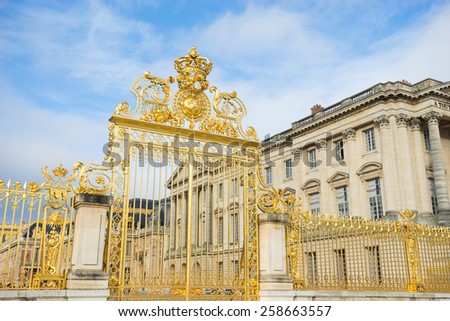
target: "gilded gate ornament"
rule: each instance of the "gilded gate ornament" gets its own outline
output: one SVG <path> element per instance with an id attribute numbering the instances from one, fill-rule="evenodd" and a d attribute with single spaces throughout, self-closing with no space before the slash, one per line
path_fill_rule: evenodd
<path id="1" fill-rule="evenodd" d="M 242 128 L 242 120 L 247 114 L 246 107 L 235 92 L 222 92 L 210 85 L 207 78 L 212 69 L 213 64 L 193 47 L 187 54 L 175 60 L 176 77 L 162 78 L 146 72 L 133 83 L 130 90 L 137 99 L 134 107 L 126 102 L 119 103 L 111 119 L 108 147 L 105 163 L 117 165 L 112 167 L 112 195 L 114 199 L 109 220 L 105 267 L 109 276 L 109 287 L 112 299 L 124 300 L 141 298 L 160 299 L 195 299 L 256 300 L 259 295 L 259 284 L 257 187 L 251 184 L 256 181 L 256 170 L 247 168 L 248 163 L 252 164 L 252 156 L 260 144 L 255 129 L 251 127 Z M 235 224 L 242 225 L 239 232 L 233 236 L 230 230 L 227 254 L 229 261 L 225 261 L 221 272 L 216 258 L 213 238 L 203 230 L 219 218 L 209 206 L 210 185 L 221 175 L 230 175 L 230 179 L 241 179 L 246 196 L 233 200 L 241 210 L 239 219 L 235 218 Z M 173 208 L 166 225 L 151 226 L 156 220 L 137 204 L 145 199 L 154 201 L 154 206 L 164 199 L 172 204 L 183 202 L 176 213 Z M 138 250 L 137 243 L 147 241 L 156 243 L 160 233 L 165 233 L 167 242 L 161 255 L 151 254 L 156 248 L 150 247 L 145 253 Z M 193 202 L 190 196 L 195 191 L 204 195 Z M 198 207 L 203 203 L 204 212 L 195 214 L 193 206 Z M 196 274 L 197 269 L 195 264 L 201 264 L 202 277 Z M 216 146 L 225 151 L 223 155 L 216 154 Z M 183 240 L 193 246 L 175 245 Z M 197 226 L 195 237 L 189 225 Z M 180 261 L 186 257 L 184 273 Z M 149 183 L 156 176 L 160 182 Z M 181 190 L 186 185 L 194 191 Z M 165 164 L 159 168 L 151 164 Z M 235 235 L 239 235 L 239 242 L 234 239 Z M 131 234 L 136 229 L 141 233 Z M 178 217 L 182 211 L 186 216 Z M 191 161 L 197 165 L 191 167 Z"/>
<path id="2" fill-rule="evenodd" d="M 408 292 L 424 292 L 424 287 L 421 281 L 421 274 L 419 260 L 419 250 L 416 236 L 417 232 L 417 227 L 415 223 L 416 213 L 409 210 L 399 212 L 402 219 L 401 225 L 402 225 L 404 232 L 404 238 L 407 257 L 408 260 L 409 276 Z"/>
<path id="3" fill-rule="evenodd" d="M 242 120 L 247 114 L 246 108 L 235 92 L 223 93 L 213 86 L 209 86 L 207 78 L 212 69 L 213 63 L 198 53 L 194 46 L 187 54 L 175 60 L 174 66 L 178 74 L 176 78 L 172 77 L 165 79 L 152 75 L 147 71 L 131 85 L 131 90 L 137 99 L 135 108 L 131 110 L 128 103 L 122 102 L 117 105 L 115 115 L 160 124 L 178 127 L 186 126 L 191 130 L 195 129 L 202 132 L 249 140 L 258 142 L 256 130 L 252 127 L 242 128 Z M 176 80 L 178 84 L 178 91 L 172 96 L 171 85 Z M 215 95 L 211 102 L 206 93 L 207 89 Z M 172 105 L 169 103 L 172 98 Z"/>
<path id="4" fill-rule="evenodd" d="M 67 252 L 69 248 L 65 237 L 71 228 L 66 227 L 72 222 L 66 218 L 69 215 L 71 207 L 70 201 L 74 194 L 84 193 L 104 195 L 110 192 L 110 178 L 109 169 L 97 164 L 91 163 L 85 165 L 81 163 L 76 163 L 70 175 L 68 170 L 61 164 L 49 171 L 47 166 L 43 167 L 41 171 L 45 181 L 39 185 L 32 181 L 28 186 L 30 193 L 37 193 L 43 191 L 47 192 L 45 199 L 44 210 L 43 227 L 36 226 L 33 235 L 39 237 L 39 233 L 42 233 L 41 242 L 42 259 L 43 261 L 41 271 L 34 276 L 32 287 L 36 289 L 39 288 L 45 288 L 60 289 L 65 287 L 65 275 L 62 274 L 62 263 L 60 260 L 63 249 Z"/>

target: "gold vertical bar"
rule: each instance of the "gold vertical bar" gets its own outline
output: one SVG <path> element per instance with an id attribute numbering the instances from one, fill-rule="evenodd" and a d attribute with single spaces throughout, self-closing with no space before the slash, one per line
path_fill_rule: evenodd
<path id="1" fill-rule="evenodd" d="M 146 214 L 148 209 L 149 195 L 149 190 L 148 192 L 150 178 L 153 174 L 153 184 L 151 189 L 152 209 L 152 213 L 148 215 L 152 217 L 151 223 L 149 228 L 148 226 L 148 217 L 146 216 L 145 228 L 144 241 L 142 248 L 143 254 L 143 269 L 145 269 L 145 250 L 147 247 L 147 234 L 150 235 L 149 264 L 148 268 L 150 275 L 154 275 L 155 270 L 154 263 L 154 255 L 158 255 L 153 252 L 155 239 L 157 243 L 159 240 L 159 225 L 160 225 L 158 221 L 159 215 L 155 210 L 156 205 L 155 199 L 158 198 L 159 202 L 158 210 L 160 210 L 160 193 L 161 183 L 159 183 L 158 193 L 158 197 L 156 197 L 156 175 L 157 167 L 151 166 L 150 159 L 150 154 L 148 154 L 147 178 L 146 185 L 147 187 L 145 200 L 146 202 Z M 155 238 L 154 227 L 156 221 L 157 227 L 157 234 Z M 158 157 L 154 154 L 158 152 L 157 151 L 153 146 L 153 157 Z M 159 172 L 159 182 L 161 182 L 161 173 L 162 169 L 160 167 Z M 151 287 L 156 287 L 159 285 L 152 284 Z M 143 272 L 142 278 L 145 283 L 144 276 L 145 275 Z M 150 232 L 147 233 L 147 229 L 148 227 Z"/>
<path id="2" fill-rule="evenodd" d="M 33 247 L 29 245 L 30 238 L 31 218 L 31 212 L 33 201 L 33 197 L 30 196 L 28 205 L 27 209 L 28 215 L 26 226 L 28 229 L 27 235 L 25 239 L 24 250 L 25 250 L 25 254 L 22 259 L 22 264 L 21 264 L 25 269 L 27 262 L 27 258 L 28 256 L 30 260 L 31 258 L 31 254 L 33 251 Z M 23 204 L 24 208 L 27 203 L 27 197 L 26 187 L 24 187 L 24 192 L 25 194 Z M 25 285 L 21 286 L 24 287 Z M 27 254 L 30 253 L 30 255 Z M 1 236 L 0 239 L 1 241 Z M 30 264 L 31 266 L 31 261 Z M 28 268 L 29 270 L 29 265 Z"/>
<path id="3" fill-rule="evenodd" d="M 166 235 L 170 235 L 167 229 L 167 203 L 168 195 L 167 197 L 168 189 L 166 184 L 164 190 L 164 204 L 163 202 L 164 210 L 164 217 L 163 222 L 162 235 L 157 236 L 159 242 L 161 243 L 160 247 L 161 253 L 160 251 L 160 256 L 158 259 L 158 264 L 160 267 L 160 272 L 159 281 L 161 286 L 165 286 L 164 285 L 163 275 L 165 274 L 164 255 L 166 244 Z M 165 169 L 164 182 L 167 184 L 168 180 L 168 172 L 170 166 L 171 172 L 174 173 L 173 168 L 171 165 L 171 159 L 169 151 L 163 149 L 162 152 L 162 160 L 166 162 L 165 165 Z M 170 245 L 167 238 L 168 249 L 169 249 Z M 171 201 L 171 195 L 169 192 L 169 198 Z M 167 152 L 166 156 L 163 155 L 165 151 Z M 170 220 L 170 212 L 169 214 L 169 222 Z M 169 258 L 170 258 L 170 254 L 168 250 Z"/>
<path id="4" fill-rule="evenodd" d="M 17 191 L 15 202 L 16 207 L 19 208 L 19 203 L 21 203 L 21 208 L 20 210 L 18 226 L 19 226 L 18 230 L 16 248 L 16 253 L 14 263 L 13 272 L 14 274 L 18 273 L 15 276 L 15 278 L 19 277 L 20 273 L 20 266 L 18 262 L 19 262 L 20 255 L 24 253 L 20 253 L 21 242 L 20 237 L 20 231 L 22 231 L 23 227 L 22 222 L 24 205 L 23 202 L 23 197 L 19 197 L 19 191 Z M 17 287 L 18 285 L 16 282 L 15 286 Z"/>
<path id="5" fill-rule="evenodd" d="M 124 282 L 124 276 L 126 260 L 126 254 L 127 232 L 128 219 L 129 203 L 129 199 L 130 171 L 130 167 L 124 166 L 124 178 L 123 201 L 122 226 L 121 245 L 121 255 L 119 271 L 118 297 L 118 301 L 123 299 Z M 132 152 L 130 148 L 128 156 L 127 154 L 128 159 L 130 159 Z M 132 162 L 128 162 L 129 164 Z"/>
<path id="6" fill-rule="evenodd" d="M 244 194 L 243 196 L 245 205 L 244 208 L 244 233 L 243 240 L 244 262 L 245 288 L 245 300 L 250 300 L 250 291 L 249 284 L 250 278 L 248 262 L 249 260 L 248 254 L 249 250 L 249 230 L 248 226 L 249 224 L 249 220 L 248 216 L 249 212 L 248 207 L 249 207 L 248 198 L 248 167 L 244 166 L 243 174 L 244 176 Z M 257 266 L 257 273 L 259 273 L 259 266 Z M 256 230 L 257 232 L 257 227 Z"/>
<path id="7" fill-rule="evenodd" d="M 187 232 L 186 251 L 186 301 L 189 301 L 190 297 L 190 287 L 191 251 L 192 221 L 192 203 L 193 181 L 193 169 L 194 155 L 189 153 L 188 158 L 188 191 L 187 196 L 188 200 L 187 207 L 187 229 L 186 234 Z"/>
<path id="8" fill-rule="evenodd" d="M 33 273 L 35 262 L 37 262 L 37 269 L 39 266 L 39 259 L 40 251 L 38 250 L 37 241 L 38 237 L 36 232 L 35 235 L 33 243 L 33 247 L 32 260 L 30 273 L 29 280 L 29 288 L 32 288 L 33 284 L 32 283 L 33 277 Z M 41 211 L 43 194 L 41 193 L 40 192 L 39 197 L 37 203 L 38 203 L 37 214 L 35 222 L 36 222 L 36 226 L 35 231 L 39 228 L 40 217 Z M 42 241 L 42 237 L 40 241 L 41 243 Z"/>

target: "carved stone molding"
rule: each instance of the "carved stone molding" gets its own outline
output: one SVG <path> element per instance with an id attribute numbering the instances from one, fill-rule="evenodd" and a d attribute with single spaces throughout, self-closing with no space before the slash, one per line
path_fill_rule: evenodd
<path id="1" fill-rule="evenodd" d="M 441 118 L 442 118 L 442 114 L 439 113 L 435 111 L 432 111 L 422 116 L 422 118 L 426 121 L 428 125 L 434 124 L 438 124 Z"/>
<path id="2" fill-rule="evenodd" d="M 315 143 L 316 147 L 318 150 L 322 150 L 326 148 L 327 143 L 326 139 L 323 138 L 318 140 Z"/>
<path id="3" fill-rule="evenodd" d="M 417 130 L 421 130 L 421 128 L 422 120 L 418 117 L 411 117 L 409 121 L 409 125 L 413 131 Z"/>
<path id="4" fill-rule="evenodd" d="M 374 121 L 375 124 L 377 128 L 381 129 L 384 128 L 389 128 L 389 124 L 390 122 L 389 117 L 385 115 L 381 115 L 381 116 L 375 118 Z"/>
<path id="5" fill-rule="evenodd" d="M 406 127 L 408 123 L 410 118 L 407 114 L 401 113 L 397 115 L 395 115 L 396 123 L 398 127 Z"/>
<path id="6" fill-rule="evenodd" d="M 295 148 L 291 150 L 291 154 L 295 157 L 301 157 L 302 155 L 302 149 L 300 148 Z"/>
<path id="7" fill-rule="evenodd" d="M 356 132 L 353 128 L 349 128 L 344 130 L 343 129 L 342 134 L 345 140 L 354 139 L 356 138 Z"/>

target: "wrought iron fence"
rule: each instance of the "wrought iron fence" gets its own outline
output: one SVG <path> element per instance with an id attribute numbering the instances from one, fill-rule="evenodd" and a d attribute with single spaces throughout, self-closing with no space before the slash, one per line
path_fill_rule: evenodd
<path id="1" fill-rule="evenodd" d="M 0 180 L 0 289 L 64 289 L 72 250 L 74 213 L 71 207 L 70 202 L 73 195 L 67 183 L 75 179 L 74 174 L 66 178 L 68 171 L 60 165 L 52 170 L 53 176 L 43 167 L 42 172 L 46 180 L 40 185 L 33 182 L 23 185 L 18 182 L 11 184 Z"/>
<path id="2" fill-rule="evenodd" d="M 398 222 L 378 221 L 353 217 L 343 217 L 320 215 L 314 215 L 296 210 L 291 206 L 291 221 L 288 231 L 288 254 L 295 288 L 302 290 L 353 290 L 357 291 L 450 292 L 450 228 L 420 225 L 414 222 L 415 215 L 409 211 L 402 212 L 402 220 Z"/>

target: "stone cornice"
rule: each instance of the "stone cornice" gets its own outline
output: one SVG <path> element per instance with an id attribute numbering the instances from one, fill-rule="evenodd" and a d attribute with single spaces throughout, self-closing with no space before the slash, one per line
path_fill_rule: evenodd
<path id="1" fill-rule="evenodd" d="M 287 138 L 292 139 L 297 136 L 305 134 L 309 132 L 328 125 L 330 122 L 334 122 L 338 119 L 347 117 L 372 107 L 380 103 L 397 102 L 404 102 L 412 104 L 417 104 L 431 98 L 439 99 L 439 105 L 437 107 L 450 110 L 450 94 L 445 93 L 441 90 L 450 88 L 450 82 L 446 83 L 439 83 L 427 89 L 422 89 L 416 88 L 416 85 L 406 85 L 399 83 L 395 83 L 379 84 L 360 94 L 344 100 L 339 103 L 325 109 L 320 116 L 309 116 L 292 124 L 292 128 L 283 132 L 283 139 Z M 389 87 L 387 90 L 383 91 L 382 87 Z M 409 91 L 406 90 L 402 87 L 409 88 Z"/>

